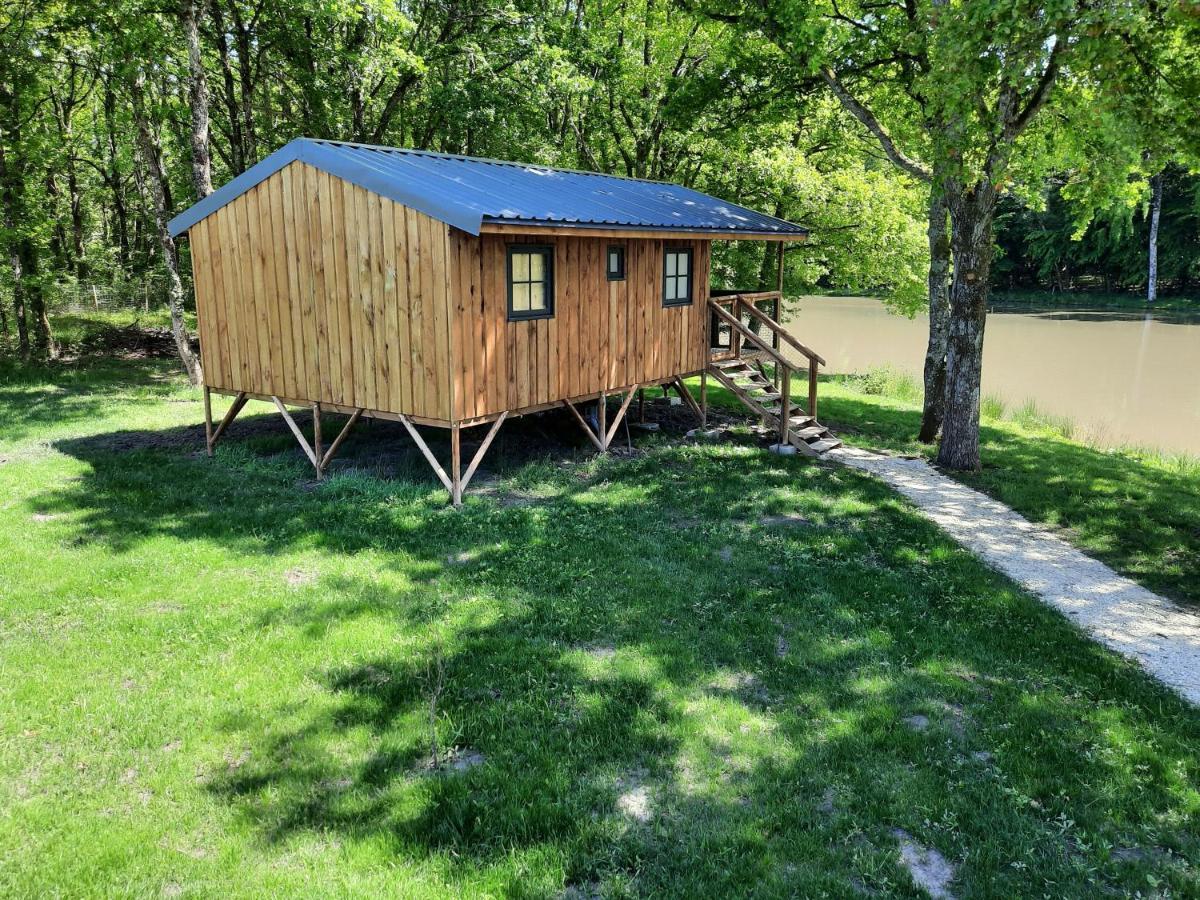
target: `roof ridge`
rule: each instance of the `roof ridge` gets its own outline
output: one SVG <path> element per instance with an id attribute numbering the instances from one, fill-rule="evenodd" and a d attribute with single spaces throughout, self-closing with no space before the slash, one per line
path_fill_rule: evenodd
<path id="1" fill-rule="evenodd" d="M 319 138 L 300 137 L 295 140 L 339 146 L 344 146 L 390 153 L 405 154 L 482 163 L 500 166 L 543 169 L 549 171 L 603 178 L 610 178 L 639 183 L 660 185 L 681 188 L 685 190 L 696 190 L 687 186 L 664 180 L 609 173 L 514 160 L 507 160 L 437 151 Z"/>

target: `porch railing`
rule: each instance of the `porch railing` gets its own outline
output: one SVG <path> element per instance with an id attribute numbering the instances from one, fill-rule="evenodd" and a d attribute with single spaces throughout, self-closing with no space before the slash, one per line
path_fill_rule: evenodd
<path id="1" fill-rule="evenodd" d="M 818 367 L 827 363 L 821 356 L 801 342 L 777 321 L 781 293 L 777 291 L 761 292 L 712 292 L 709 301 L 711 319 L 710 332 L 710 353 L 713 360 L 744 357 L 746 344 L 755 348 L 753 354 L 774 364 L 776 382 L 785 401 L 790 400 L 792 376 L 807 372 L 808 386 L 808 414 L 815 417 L 817 412 Z M 785 344 L 805 359 L 806 365 L 799 365 L 787 359 L 782 349 Z M 724 328 L 729 330 L 729 344 L 720 343 L 718 337 Z M 770 305 L 774 316 L 762 310 L 763 305 Z"/>

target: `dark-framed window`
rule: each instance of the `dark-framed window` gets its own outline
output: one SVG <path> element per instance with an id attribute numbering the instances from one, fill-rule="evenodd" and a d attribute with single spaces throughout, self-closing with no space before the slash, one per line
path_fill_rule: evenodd
<path id="1" fill-rule="evenodd" d="M 509 321 L 547 318 L 554 315 L 554 247 L 546 245 L 530 245 L 510 244 L 507 250 L 507 279 L 508 317 Z"/>
<path id="2" fill-rule="evenodd" d="M 666 246 L 664 250 L 663 305 L 668 307 L 690 305 L 693 297 L 693 250 L 689 247 L 678 247 Z"/>
<path id="3" fill-rule="evenodd" d="M 607 281 L 622 281 L 626 279 L 625 258 L 625 245 L 614 244 L 607 246 L 606 263 Z"/>

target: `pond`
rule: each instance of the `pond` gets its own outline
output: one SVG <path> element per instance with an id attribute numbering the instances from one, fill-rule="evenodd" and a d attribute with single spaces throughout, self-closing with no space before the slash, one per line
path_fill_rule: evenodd
<path id="1" fill-rule="evenodd" d="M 983 392 L 1003 400 L 1009 412 L 1031 400 L 1044 412 L 1070 419 L 1075 425 L 1075 436 L 1098 446 L 1134 445 L 1200 454 L 1200 314 L 1114 310 L 1059 309 L 1041 310 L 996 308 L 989 314 L 985 335 Z M 890 313 L 878 299 L 850 297 L 803 297 L 789 303 L 784 322 L 795 335 L 827 360 L 829 373 L 852 373 L 887 365 L 914 374 L 920 382 L 927 336 L 927 315 L 911 319 Z"/>

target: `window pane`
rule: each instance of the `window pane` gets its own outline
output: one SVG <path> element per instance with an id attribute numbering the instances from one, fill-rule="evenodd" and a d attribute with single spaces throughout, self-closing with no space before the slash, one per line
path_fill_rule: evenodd
<path id="1" fill-rule="evenodd" d="M 678 273 L 682 275 L 688 272 L 688 253 L 680 253 L 678 256 Z"/>
<path id="2" fill-rule="evenodd" d="M 512 288 L 513 304 L 513 312 L 522 312 L 529 311 L 530 307 L 530 285 L 526 283 L 520 284 L 515 283 Z"/>
<path id="3" fill-rule="evenodd" d="M 669 278 L 676 274 L 677 254 L 673 252 L 668 252 L 666 255 L 666 274 Z"/>
<path id="4" fill-rule="evenodd" d="M 665 300 L 669 302 L 676 300 L 675 287 L 675 277 L 666 278 L 665 285 Z"/>
<path id="5" fill-rule="evenodd" d="M 526 287 L 529 295 L 529 309 L 532 311 L 543 311 L 546 309 L 545 298 L 545 283 L 536 282 Z"/>
<path id="6" fill-rule="evenodd" d="M 530 254 L 526 253 L 514 253 L 512 257 L 513 281 L 528 281 L 530 272 Z"/>
<path id="7" fill-rule="evenodd" d="M 529 280 L 537 282 L 544 281 L 544 265 L 545 259 L 544 254 L 540 253 L 529 254 Z"/>
<path id="8" fill-rule="evenodd" d="M 611 249 L 609 252 L 609 274 L 617 274 L 619 271 L 619 255 L 617 249 Z"/>

